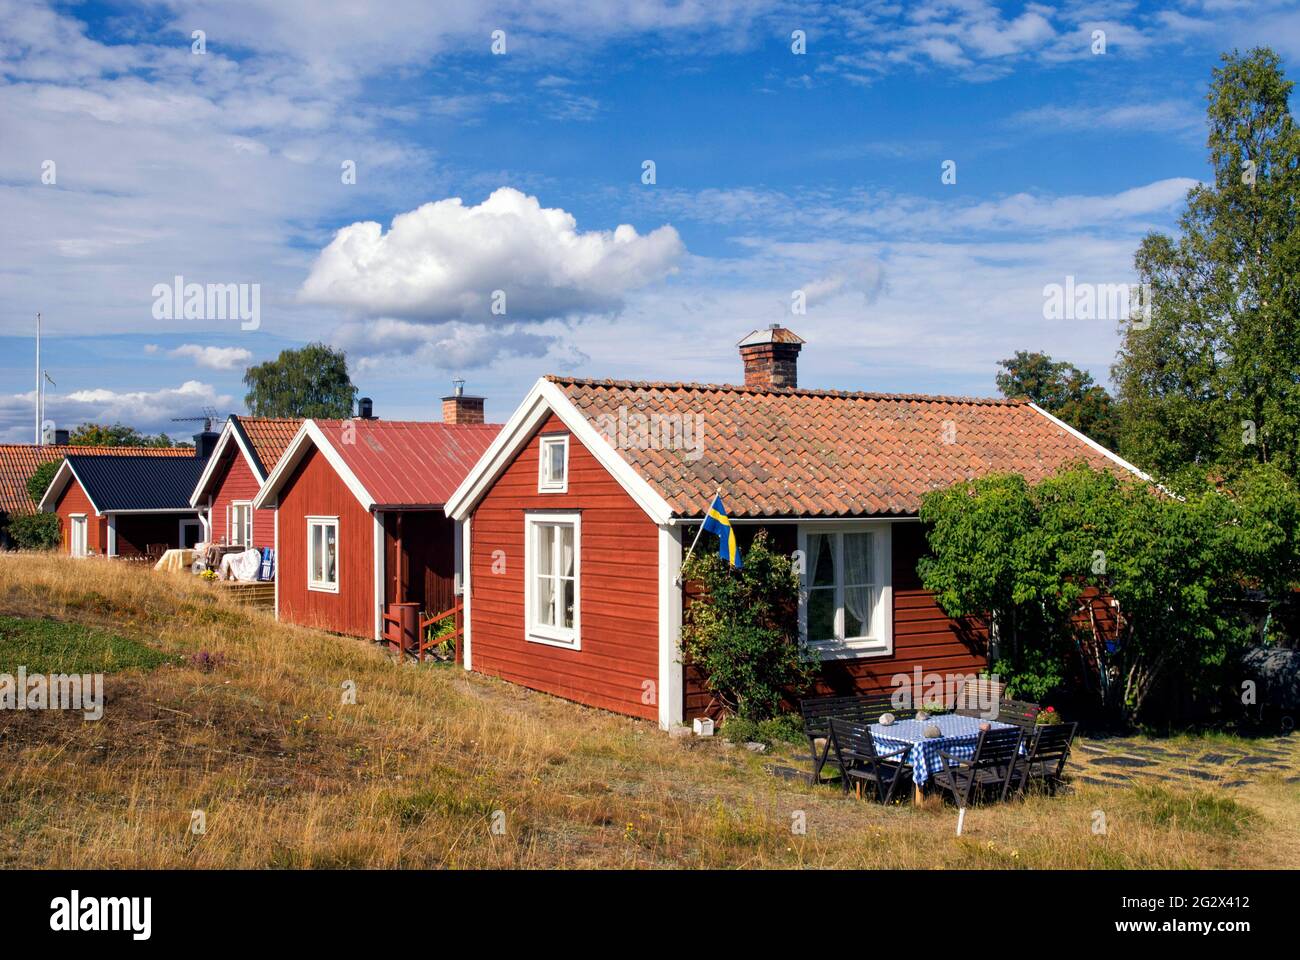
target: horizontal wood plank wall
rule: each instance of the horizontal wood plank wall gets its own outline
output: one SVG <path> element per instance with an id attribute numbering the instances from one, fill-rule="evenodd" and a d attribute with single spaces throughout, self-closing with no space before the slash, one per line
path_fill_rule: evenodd
<path id="1" fill-rule="evenodd" d="M 230 521 L 229 506 L 235 501 L 251 501 L 259 491 L 260 485 L 251 467 L 235 443 L 229 443 L 223 455 L 223 463 L 218 466 L 214 484 L 211 517 L 216 542 L 230 543 Z M 270 509 L 254 510 L 253 529 L 253 545 L 258 548 L 274 548 L 274 511 Z"/>
<path id="2" fill-rule="evenodd" d="M 136 556 L 146 553 L 149 544 L 165 544 L 169 547 L 179 547 L 179 524 L 182 519 L 196 519 L 198 515 L 156 514 L 123 514 L 117 516 L 115 538 L 116 544 L 115 551 L 118 556 Z"/>
<path id="3" fill-rule="evenodd" d="M 71 530 L 70 519 L 73 514 L 85 514 L 87 519 L 87 551 L 92 554 L 105 555 L 107 543 L 106 534 L 106 518 L 96 516 L 94 508 L 84 490 L 74 478 L 69 483 L 55 505 L 60 521 L 62 552 L 71 554 Z"/>
<path id="4" fill-rule="evenodd" d="M 987 627 L 981 622 L 950 619 L 938 605 L 932 593 L 922 588 L 916 565 L 926 548 L 922 525 L 912 520 L 892 524 L 892 561 L 894 652 L 892 656 L 825 662 L 812 695 L 851 695 L 893 691 L 891 680 L 896 673 L 910 674 L 919 665 L 923 673 L 954 674 L 978 673 L 987 667 Z M 716 717 L 720 711 L 696 667 L 689 665 L 685 671 L 684 720 L 707 715 Z M 788 552 L 797 548 L 795 525 L 774 524 L 769 529 L 773 546 Z M 791 701 L 799 699 L 792 692 Z"/>
<path id="5" fill-rule="evenodd" d="M 369 639 L 374 637 L 374 521 L 320 453 L 313 448 L 295 469 L 280 497 L 280 553 L 278 559 L 279 615 L 282 620 Z M 337 516 L 339 520 L 339 593 L 307 590 L 307 516 Z"/>
<path id="6" fill-rule="evenodd" d="M 646 681 L 658 684 L 658 528 L 576 438 L 570 437 L 568 493 L 538 494 L 538 437 L 535 433 L 473 513 L 471 555 L 472 661 L 477 671 L 589 705 L 652 720 L 658 715 L 654 697 L 646 697 Z M 527 510 L 581 510 L 580 587 L 581 649 L 577 651 L 526 641 L 524 611 L 524 517 Z M 566 433 L 562 422 L 552 416 L 537 433 Z M 493 573 L 494 552 L 506 563 L 504 572 Z"/>

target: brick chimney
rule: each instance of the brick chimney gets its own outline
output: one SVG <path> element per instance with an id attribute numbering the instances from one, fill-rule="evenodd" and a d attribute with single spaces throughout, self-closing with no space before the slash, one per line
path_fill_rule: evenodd
<path id="1" fill-rule="evenodd" d="M 738 344 L 744 367 L 745 386 L 760 388 L 797 388 L 797 359 L 804 341 L 791 331 L 776 323 L 766 329 L 753 331 Z"/>
<path id="2" fill-rule="evenodd" d="M 442 398 L 443 422 L 450 424 L 481 424 L 485 422 L 484 411 L 484 397 L 464 395 L 464 380 L 453 380 L 454 386 L 454 394 Z"/>

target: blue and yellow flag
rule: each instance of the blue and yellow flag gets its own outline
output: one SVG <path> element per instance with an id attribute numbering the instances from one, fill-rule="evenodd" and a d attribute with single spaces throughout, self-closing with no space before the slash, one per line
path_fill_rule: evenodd
<path id="1" fill-rule="evenodd" d="M 719 555 L 722 559 L 726 560 L 736 569 L 742 569 L 742 561 L 735 534 L 725 510 L 721 496 L 719 493 L 710 505 L 702 529 L 718 535 L 720 540 Z"/>

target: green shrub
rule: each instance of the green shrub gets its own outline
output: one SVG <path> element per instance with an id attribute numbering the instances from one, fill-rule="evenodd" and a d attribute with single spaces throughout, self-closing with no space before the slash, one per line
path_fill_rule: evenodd
<path id="1" fill-rule="evenodd" d="M 787 713 L 759 721 L 736 715 L 730 716 L 723 723 L 720 734 L 727 740 L 735 743 L 758 742 L 770 746 L 779 742 L 801 745 L 805 743 L 805 738 L 802 720 L 798 715 Z"/>
<path id="2" fill-rule="evenodd" d="M 818 667 L 814 656 L 799 644 L 797 616 L 799 583 L 791 558 L 769 549 L 766 531 L 758 531 L 745 557 L 743 569 L 735 570 L 715 553 L 696 552 L 685 566 L 684 577 L 701 583 L 705 594 L 686 608 L 682 634 L 683 646 L 691 661 L 700 668 L 709 689 L 731 712 L 756 722 L 777 716 L 784 692 L 804 690 L 810 683 Z"/>
<path id="3" fill-rule="evenodd" d="M 53 513 L 37 513 L 33 514 L 18 514 L 10 517 L 8 523 L 9 535 L 15 546 L 21 549 L 53 549 L 58 547 L 61 542 L 59 516 Z"/>

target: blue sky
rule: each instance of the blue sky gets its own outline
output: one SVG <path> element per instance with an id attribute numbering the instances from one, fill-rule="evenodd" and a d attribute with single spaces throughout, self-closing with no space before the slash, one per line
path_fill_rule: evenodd
<path id="1" fill-rule="evenodd" d="M 691 2 L 386 3 L 380 15 L 357 4 L 280 1 L 46 4 L 0 0 L 0 209 L 5 225 L 0 277 L 0 440 L 31 438 L 34 314 L 44 314 L 49 417 L 62 425 L 117 418 L 152 432 L 206 406 L 241 411 L 243 366 L 317 338 L 347 348 L 355 381 L 385 418 L 432 418 L 454 375 L 488 398 L 489 416 L 503 420 L 538 374 L 736 381 L 736 342 L 752 329 L 781 321 L 808 339 L 799 370 L 803 386 L 990 395 L 997 360 L 1019 349 L 1041 349 L 1090 369 L 1104 382 L 1118 341 L 1114 322 L 1044 320 L 1043 287 L 1069 276 L 1097 283 L 1131 282 L 1133 249 L 1147 230 L 1173 228 L 1187 188 L 1205 174 L 1204 91 L 1220 51 L 1269 43 L 1292 65 L 1300 54 L 1300 12 L 1291 4 L 1229 2 L 1012 4 L 978 2 L 822 4 Z M 259 328 L 222 318 L 156 319 L 154 288 L 178 275 L 199 284 L 258 284 Z M 806 292 L 807 314 L 790 315 L 794 290 Z M 956 163 L 956 184 L 940 182 L 944 161 Z M 492 291 L 505 292 L 505 314 L 491 312 Z M 792 52 L 793 31 L 805 31 L 806 54 Z M 344 162 L 356 163 L 356 183 L 343 183 Z M 496 30 L 505 32 L 505 53 L 490 50 Z M 194 53 L 192 31 L 203 30 L 205 53 Z M 646 160 L 655 163 L 655 183 L 641 182 Z"/>

